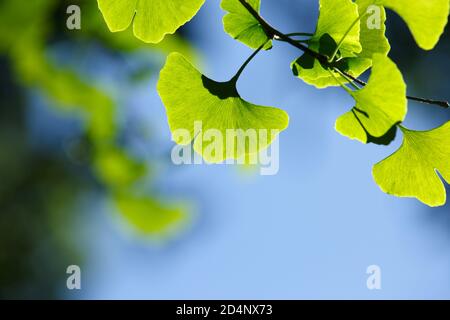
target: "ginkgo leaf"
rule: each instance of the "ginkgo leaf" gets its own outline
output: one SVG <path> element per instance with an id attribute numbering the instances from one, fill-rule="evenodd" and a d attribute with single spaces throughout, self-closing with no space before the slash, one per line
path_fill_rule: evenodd
<path id="1" fill-rule="evenodd" d="M 438 175 L 437 171 L 447 183 L 450 183 L 450 122 L 436 129 L 429 131 L 414 131 L 401 127 L 404 137 L 403 143 L 400 149 L 395 153 L 386 159 L 375 165 L 373 169 L 373 175 L 376 182 L 384 192 L 393 195 L 400 197 L 413 197 L 432 207 L 445 205 L 446 199 L 446 192 L 444 184 Z"/>
<path id="2" fill-rule="evenodd" d="M 136 195 L 129 192 L 121 192 L 113 195 L 113 200 L 118 209 L 121 216 L 139 233 L 145 236 L 158 237 L 166 237 L 178 230 L 187 222 L 188 214 L 187 208 L 180 205 L 178 206 L 164 204 L 158 199 L 151 197 L 140 195 Z"/>
<path id="3" fill-rule="evenodd" d="M 340 47 L 340 49 L 342 56 L 347 57 L 355 56 L 356 53 L 361 52 L 362 48 L 359 40 L 360 32 L 360 28 L 359 23 L 355 24 L 353 28 L 349 29 L 357 20 L 359 16 L 358 7 L 352 0 L 320 0 L 318 24 L 315 33 L 309 42 L 319 42 L 323 35 L 327 34 L 338 43 L 345 35 L 345 38 Z"/>
<path id="4" fill-rule="evenodd" d="M 308 46 L 312 50 L 330 58 L 339 44 L 338 58 L 340 59 L 340 64 L 339 69 L 347 72 L 353 76 L 357 77 L 369 68 L 372 65 L 370 59 L 358 59 L 356 55 L 362 51 L 362 47 L 360 41 L 360 30 L 358 6 L 350 0 L 320 0 L 320 7 L 318 23 L 314 34 L 308 42 Z M 339 81 L 347 82 L 339 73 L 333 71 L 330 67 L 324 66 L 316 59 L 305 53 L 301 57 L 292 63 L 291 67 L 295 75 L 307 83 L 318 88 L 323 88 L 331 86 L 339 86 Z M 333 72 L 334 76 L 330 74 L 329 70 Z"/>
<path id="5" fill-rule="evenodd" d="M 180 52 L 190 59 L 195 60 L 197 57 L 197 52 L 186 38 L 177 34 L 165 36 L 163 40 L 157 44 L 148 44 L 141 41 L 136 41 L 132 28 L 128 28 L 125 32 L 111 33 L 105 23 L 103 16 L 98 13 L 98 4 L 94 1 L 90 1 L 83 2 L 82 33 L 76 34 L 83 39 L 88 39 L 93 37 L 101 41 L 102 45 L 106 46 L 110 49 L 127 53 L 139 51 L 158 52 L 166 55 L 174 51 Z M 153 72 L 149 67 L 144 69 L 148 71 Z"/>
<path id="6" fill-rule="evenodd" d="M 448 21 L 449 9 L 449 0 L 375 0 L 371 0 L 375 3 L 384 5 L 386 7 L 395 11 L 405 20 L 419 47 L 426 50 L 430 50 L 435 47 L 444 31 L 446 25 Z"/>
<path id="7" fill-rule="evenodd" d="M 242 4 L 239 0 L 222 0 L 221 5 L 222 9 L 228 12 L 223 19 L 223 23 L 225 32 L 235 39 L 237 39 L 251 48 L 255 49 L 265 44 L 265 50 L 272 48 L 272 43 L 261 25 L 255 18 Z M 247 3 L 253 7 L 255 11 L 260 12 L 260 0 L 247 0 Z"/>
<path id="8" fill-rule="evenodd" d="M 356 4 L 358 5 L 359 15 L 361 16 L 360 27 L 360 42 L 363 50 L 357 56 L 361 58 L 371 59 L 374 53 L 386 55 L 390 52 L 390 45 L 388 40 L 385 35 L 386 29 L 386 12 L 383 6 L 379 6 L 373 5 L 373 0 L 356 0 Z"/>
<path id="9" fill-rule="evenodd" d="M 216 82 L 204 76 L 197 70 L 179 53 L 174 53 L 168 56 L 166 64 L 162 70 L 158 84 L 158 91 L 167 111 L 168 120 L 173 139 L 177 144 L 188 145 L 193 141 L 195 150 L 202 155 L 206 161 L 214 163 L 221 162 L 227 159 L 238 159 L 246 154 L 255 153 L 267 148 L 280 132 L 287 128 L 289 120 L 287 113 L 277 108 L 258 106 L 250 103 L 242 99 L 237 92 L 235 81 L 225 82 Z M 238 139 L 245 136 L 248 138 L 245 144 L 245 148 L 239 148 L 234 138 Z M 227 136 L 237 132 L 238 137 L 228 139 Z M 201 135 L 197 127 L 200 123 Z"/>
<path id="10" fill-rule="evenodd" d="M 338 132 L 347 137 L 358 140 L 364 143 L 375 142 L 374 139 L 384 137 L 394 126 L 403 121 L 406 115 L 407 111 L 406 86 L 401 73 L 395 64 L 386 56 L 376 53 L 373 57 L 373 66 L 371 75 L 368 84 L 362 89 L 351 92 L 352 97 L 356 100 L 356 105 L 352 110 L 337 119 L 335 127 Z"/>
<path id="11" fill-rule="evenodd" d="M 166 34 L 173 34 L 176 30 L 194 17 L 201 7 L 205 0 L 111 0 L 97 0 L 100 9 L 110 30 L 116 32 L 126 30 L 133 22 L 133 30 L 136 37 L 145 42 L 152 43 L 160 43 Z"/>
<path id="12" fill-rule="evenodd" d="M 335 64 L 328 66 L 323 66 L 317 59 L 306 53 L 291 64 L 291 67 L 293 74 L 301 79 L 306 83 L 314 86 L 320 89 L 332 86 L 338 86 L 342 83 L 346 83 L 347 79 L 343 78 L 339 73 L 332 70 L 333 65 L 334 66 L 354 77 L 358 77 L 372 65 L 372 60 L 370 59 L 354 57 L 344 58 Z M 337 45 L 332 38 L 327 35 L 322 36 L 322 40 L 317 43 L 310 44 L 309 48 L 314 51 L 324 54 L 330 51 L 328 48 L 336 48 Z M 330 74 L 331 71 L 333 75 Z"/>

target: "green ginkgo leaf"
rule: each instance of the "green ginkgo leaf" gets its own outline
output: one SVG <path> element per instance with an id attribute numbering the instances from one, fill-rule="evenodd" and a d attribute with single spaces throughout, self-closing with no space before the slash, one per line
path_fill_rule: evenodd
<path id="1" fill-rule="evenodd" d="M 370 59 L 356 57 L 363 50 L 360 41 L 360 28 L 358 6 L 350 0 L 320 0 L 320 10 L 318 22 L 315 33 L 308 43 L 310 49 L 323 55 L 331 58 L 337 47 L 339 45 L 338 57 L 341 65 L 339 69 L 347 72 L 353 76 L 357 77 L 370 67 L 371 63 Z M 347 82 L 339 73 L 335 72 L 328 66 L 324 66 L 316 59 L 306 53 L 298 59 L 292 63 L 291 67 L 295 75 L 307 83 L 318 88 L 323 88 L 331 86 L 339 86 L 339 81 Z M 335 75 L 330 75 L 330 70 Z"/>
<path id="2" fill-rule="evenodd" d="M 448 21 L 449 9 L 449 0 L 373 0 L 372 3 L 380 4 L 395 11 L 405 20 L 419 47 L 426 50 L 430 50 L 435 47 L 444 31 L 446 25 Z"/>
<path id="3" fill-rule="evenodd" d="M 269 49 L 272 47 L 272 43 L 261 25 L 255 18 L 242 4 L 239 0 L 222 0 L 221 5 L 222 9 L 228 12 L 223 19 L 223 23 L 225 32 L 235 39 L 237 39 L 251 48 L 256 49 L 263 45 L 265 45 L 264 49 Z M 255 11 L 260 12 L 260 0 L 247 0 L 247 3 L 253 7 Z"/>
<path id="4" fill-rule="evenodd" d="M 400 197 L 413 197 L 432 207 L 441 206 L 446 203 L 446 192 L 445 187 L 437 172 L 437 170 L 446 182 L 450 184 L 450 121 L 436 129 L 429 131 L 414 131 L 401 127 L 404 136 L 404 140 L 400 149 L 395 153 L 386 159 L 375 165 L 373 169 L 373 175 L 376 182 L 384 192 L 393 195 Z"/>
<path id="5" fill-rule="evenodd" d="M 317 59 L 305 53 L 291 64 L 291 67 L 293 74 L 301 79 L 306 83 L 314 86 L 320 89 L 332 86 L 338 86 L 342 83 L 348 82 L 347 79 L 343 78 L 339 73 L 332 70 L 332 67 L 334 66 L 354 77 L 358 77 L 372 65 L 372 60 L 370 59 L 354 57 L 343 59 L 333 65 L 327 66 L 323 66 Z M 327 35 L 323 35 L 322 39 L 329 39 L 325 41 L 323 40 L 317 44 L 313 43 L 308 47 L 312 50 L 323 54 L 329 50 L 323 47 L 327 48 L 330 46 L 322 44 L 326 41 L 333 41 L 333 43 L 331 47 L 336 48 L 336 43 Z M 334 74 L 330 74 L 331 71 Z"/>
<path id="6" fill-rule="evenodd" d="M 386 55 L 390 52 L 390 45 L 388 40 L 385 35 L 386 29 L 386 13 L 383 6 L 373 6 L 373 0 L 356 0 L 356 4 L 358 5 L 359 14 L 361 18 L 360 25 L 360 42 L 363 50 L 357 56 L 361 58 L 371 59 L 375 53 Z"/>
<path id="7" fill-rule="evenodd" d="M 227 159 L 239 159 L 245 155 L 258 152 L 269 146 L 280 132 L 287 128 L 289 120 L 285 112 L 277 108 L 258 106 L 243 100 L 238 94 L 235 81 L 223 82 L 216 82 L 204 76 L 197 70 L 179 53 L 174 53 L 168 56 L 166 64 L 162 70 L 158 84 L 158 91 L 167 111 L 168 120 L 173 139 L 177 144 L 187 145 L 194 141 L 194 149 L 208 162 L 215 163 L 221 162 Z M 239 148 L 234 139 L 226 139 L 227 134 L 237 133 L 241 139 L 243 135 L 248 134 L 248 140 L 244 148 Z M 201 135 L 196 124 L 201 124 Z M 219 141 L 222 137 L 225 141 Z"/>
<path id="8" fill-rule="evenodd" d="M 310 42 L 319 42 L 323 35 L 327 34 L 337 42 L 339 42 L 345 35 L 345 38 L 340 47 L 340 50 L 343 57 L 347 57 L 356 56 L 356 53 L 361 52 L 362 48 L 359 40 L 360 34 L 360 28 L 359 23 L 356 23 L 353 28 L 349 29 L 358 19 L 359 15 L 358 10 L 358 6 L 351 0 L 320 0 L 319 17 L 316 30 Z"/>
<path id="9" fill-rule="evenodd" d="M 176 30 L 194 17 L 201 7 L 205 0 L 111 0 L 97 0 L 100 9 L 110 30 L 116 32 L 126 30 L 133 22 L 133 30 L 136 37 L 145 42 L 150 43 L 160 43 L 166 34 L 173 34 Z"/>
<path id="10" fill-rule="evenodd" d="M 373 57 L 373 66 L 371 76 L 367 85 L 362 89 L 350 92 L 356 102 L 356 106 L 350 111 L 336 120 L 336 130 L 343 135 L 360 141 L 364 143 L 375 142 L 377 138 L 381 139 L 395 127 L 399 123 L 403 121 L 406 115 L 407 111 L 406 86 L 401 73 L 395 64 L 386 56 L 377 53 Z"/>
<path id="11" fill-rule="evenodd" d="M 143 235 L 157 238 L 166 237 L 177 231 L 186 224 L 188 216 L 188 209 L 182 206 L 170 206 L 161 202 L 160 200 L 152 197 L 138 195 L 128 192 L 121 192 L 113 195 L 113 200 L 122 218 L 130 224 L 134 230 Z"/>

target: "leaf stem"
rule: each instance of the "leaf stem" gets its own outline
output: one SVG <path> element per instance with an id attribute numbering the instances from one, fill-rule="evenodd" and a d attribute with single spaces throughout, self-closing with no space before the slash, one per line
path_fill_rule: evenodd
<path id="1" fill-rule="evenodd" d="M 302 44 L 297 42 L 293 39 L 274 28 L 262 18 L 256 10 L 248 3 L 244 0 L 239 0 L 240 2 L 258 22 L 259 22 L 269 39 L 278 40 L 284 41 L 306 53 L 323 63 L 327 63 L 327 57 L 323 55 L 312 50 L 306 46 Z"/>
<path id="2" fill-rule="evenodd" d="M 367 15 L 367 11 L 364 15 L 358 16 L 358 17 L 352 24 L 345 33 L 341 39 L 336 47 L 336 48 L 332 55 L 328 61 L 331 63 L 334 59 L 339 51 L 346 38 L 354 27 L 355 27 L 357 23 L 359 23 L 362 18 Z"/>
<path id="3" fill-rule="evenodd" d="M 326 65 L 329 64 L 328 58 L 321 54 L 312 50 L 306 46 L 289 37 L 288 35 L 284 34 L 273 27 L 261 17 L 259 13 L 245 0 L 239 0 L 240 2 L 247 10 L 260 24 L 269 39 L 281 41 L 286 42 L 295 47 Z M 450 108 L 449 102 L 430 99 L 422 98 L 411 96 L 407 96 L 407 99 L 423 103 L 432 105 L 436 105 L 445 108 Z M 367 83 L 351 75 L 346 72 L 336 68 L 338 70 L 344 75 L 358 84 L 362 86 L 368 85 Z"/>
<path id="4" fill-rule="evenodd" d="M 247 59 L 239 69 L 235 75 L 230 81 L 230 82 L 234 82 L 236 83 L 243 72 L 248 65 L 255 57 L 264 47 L 268 42 L 268 41 L 263 44 L 257 49 L 253 52 L 251 56 Z"/>
<path id="5" fill-rule="evenodd" d="M 434 105 L 439 106 L 443 108 L 450 108 L 450 105 L 448 101 L 437 100 L 424 98 L 414 96 L 406 95 L 407 99 L 410 100 L 426 104 Z M 353 81 L 361 85 L 362 86 L 366 86 L 367 84 L 366 82 L 357 78 L 356 78 L 349 74 L 338 69 L 340 73 L 341 73 Z"/>
<path id="6" fill-rule="evenodd" d="M 347 73 L 342 72 L 340 69 L 336 68 L 334 68 L 334 71 L 338 72 L 341 76 L 347 80 L 352 87 L 356 90 L 360 90 L 361 88 L 356 85 L 352 79 L 348 79 L 350 78 L 345 74 Z"/>
<path id="7" fill-rule="evenodd" d="M 435 105 L 439 106 L 443 108 L 450 108 L 450 105 L 448 101 L 443 101 L 431 99 L 422 98 L 413 96 L 407 96 L 407 99 L 422 103 L 426 104 Z"/>
<path id="8" fill-rule="evenodd" d="M 353 92 L 344 84 L 337 78 L 331 70 L 328 70 L 328 71 L 330 74 L 335 80 L 349 95 L 352 95 Z"/>
<path id="9" fill-rule="evenodd" d="M 296 33 L 292 33 L 284 34 L 289 37 L 298 36 L 302 36 L 311 37 L 314 35 L 311 33 L 295 32 Z"/>

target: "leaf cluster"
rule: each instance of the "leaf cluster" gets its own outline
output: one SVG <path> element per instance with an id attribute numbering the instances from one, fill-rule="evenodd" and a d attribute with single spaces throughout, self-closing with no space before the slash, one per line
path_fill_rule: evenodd
<path id="1" fill-rule="evenodd" d="M 301 50 L 302 54 L 291 64 L 293 75 L 305 82 L 320 89 L 340 85 L 355 101 L 349 111 L 337 119 L 335 128 L 342 135 L 361 142 L 388 145 L 395 139 L 399 127 L 403 134 L 404 143 L 399 151 L 373 168 L 374 179 L 383 191 L 400 197 L 414 197 L 431 206 L 444 205 L 446 198 L 445 188 L 437 173 L 441 174 L 443 179 L 449 182 L 450 144 L 450 127 L 448 123 L 439 128 L 425 132 L 413 131 L 402 126 L 408 111 L 408 98 L 446 106 L 446 103 L 407 96 L 407 88 L 400 70 L 389 57 L 390 45 L 386 35 L 386 9 L 396 12 L 407 24 L 418 46 L 425 50 L 431 50 L 436 46 L 448 21 L 449 0 L 319 0 L 319 16 L 314 33 L 297 32 L 292 34 L 285 34 L 274 28 L 261 17 L 261 0 L 222 0 L 221 7 L 226 13 L 223 19 L 224 30 L 232 37 L 256 51 L 229 82 L 220 83 L 206 77 L 178 52 L 170 54 L 160 76 L 158 91 L 166 108 L 171 132 L 183 128 L 193 132 L 194 121 L 201 121 L 208 127 L 222 131 L 229 129 L 285 130 L 288 125 L 288 115 L 278 108 L 257 106 L 246 101 L 239 95 L 236 85 L 239 76 L 249 61 L 258 53 L 272 48 L 274 41 L 285 42 Z M 98 0 L 99 6 L 111 31 L 123 30 L 132 24 L 136 37 L 148 42 L 159 42 L 165 34 L 173 32 L 197 13 L 204 1 L 198 0 L 168 1 L 164 0 Z M 174 141 L 180 144 L 193 143 L 196 151 L 212 162 L 221 162 L 229 157 L 237 158 L 247 155 L 249 150 L 229 154 L 219 153 L 213 158 L 208 158 L 203 147 L 199 147 L 195 141 Z M 367 84 L 357 78 L 370 68 L 371 74 Z M 260 149 L 268 147 L 261 143 Z"/>

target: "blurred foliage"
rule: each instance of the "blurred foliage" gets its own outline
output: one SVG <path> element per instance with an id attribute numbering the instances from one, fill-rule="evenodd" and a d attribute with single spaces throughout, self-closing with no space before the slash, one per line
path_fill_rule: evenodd
<path id="1" fill-rule="evenodd" d="M 0 145 L 2 149 L 0 155 L 0 298 L 54 298 L 58 296 L 58 292 L 65 282 L 65 268 L 74 261 L 81 261 L 75 243 L 75 237 L 71 236 L 74 231 L 73 227 L 76 223 L 74 195 L 85 185 L 72 170 L 67 170 L 66 165 L 53 156 L 30 149 L 25 135 L 24 110 L 19 88 L 10 81 L 10 71 L 2 59 L 0 59 L 0 71 L 2 75 L 0 95 Z"/>
<path id="2" fill-rule="evenodd" d="M 128 156 L 123 150 L 109 147 L 99 150 L 95 156 L 95 160 L 94 164 L 96 175 L 106 184 L 111 188 L 117 189 L 120 188 L 128 188 L 136 181 L 145 176 L 147 172 L 148 167 L 142 163 L 139 163 L 131 161 Z"/>
<path id="3" fill-rule="evenodd" d="M 140 196 L 134 193 L 129 193 L 129 191 L 123 191 L 117 193 L 114 198 L 115 203 L 122 213 L 125 218 L 133 224 L 139 233 L 143 235 L 152 234 L 158 234 L 163 229 L 167 234 L 176 231 L 179 226 L 179 221 L 185 219 L 185 207 L 181 205 L 177 207 L 176 206 L 168 207 L 163 205 L 158 201 L 146 196 Z"/>
<path id="4" fill-rule="evenodd" d="M 178 51 L 195 60 L 195 53 L 187 41 L 176 35 L 166 37 L 164 41 L 157 45 L 146 44 L 134 38 L 131 31 L 113 34 L 109 32 L 96 5 L 96 1 L 36 0 L 30 1 L 4 0 L 0 3 L 0 65 L 2 69 L 2 83 L 0 145 L 5 152 L 0 152 L 0 293 L 0 297 L 55 297 L 57 293 L 49 280 L 61 280 L 59 288 L 64 285 L 65 269 L 70 262 L 66 260 L 75 256 L 76 247 L 69 232 L 59 232 L 67 229 L 76 207 L 80 194 L 100 185 L 123 218 L 140 234 L 154 238 L 165 237 L 184 225 L 188 216 L 187 208 L 174 205 L 160 199 L 151 185 L 151 161 L 138 159 L 132 156 L 119 141 L 123 130 L 118 119 L 120 105 L 108 94 L 71 68 L 62 66 L 52 58 L 50 53 L 53 45 L 62 41 L 72 43 L 76 46 L 86 46 L 92 43 L 99 44 L 113 54 L 129 54 L 140 52 L 150 55 L 165 55 L 171 51 Z M 26 102 L 23 98 L 30 90 L 41 95 L 64 116 L 81 118 L 84 130 L 80 140 L 87 144 L 88 155 L 85 169 L 93 175 L 80 175 L 69 159 L 32 149 L 26 137 L 25 110 Z M 69 31 L 66 27 L 66 8 L 73 4 L 79 5 L 82 13 L 82 31 Z M 34 262 L 43 264 L 37 267 Z M 32 282 L 34 288 L 28 288 Z"/>
<path id="5" fill-rule="evenodd" d="M 81 111 L 86 122 L 87 134 L 93 150 L 92 154 L 96 177 L 108 188 L 114 188 L 119 184 L 133 185 L 143 174 L 136 174 L 136 170 L 142 173 L 146 171 L 146 164 L 137 162 L 118 146 L 116 142 L 119 130 L 117 126 L 117 106 L 111 97 L 94 86 L 82 80 L 76 72 L 59 67 L 46 53 L 46 47 L 51 35 L 51 27 L 48 23 L 55 11 L 60 7 L 66 7 L 63 3 L 53 0 L 36 0 L 30 5 L 15 1 L 7 1 L 2 4 L 0 20 L 4 23 L 10 23 L 13 19 L 12 30 L 9 26 L 3 25 L 1 30 L 9 30 L 0 35 L 6 51 L 11 61 L 12 67 L 22 85 L 39 89 L 48 98 L 55 101 L 60 109 L 64 111 Z M 187 43 L 178 37 L 170 37 L 160 46 L 142 44 L 129 33 L 123 33 L 118 37 L 111 35 L 104 25 L 101 17 L 93 1 L 79 1 L 82 12 L 87 14 L 82 16 L 83 26 L 82 32 L 74 32 L 85 40 L 89 37 L 101 42 L 112 50 L 131 50 L 144 49 L 150 51 L 157 51 L 166 52 L 170 50 L 184 51 L 191 56 L 192 51 Z M 164 232 L 164 226 L 158 232 Z M 9 36 L 14 33 L 14 37 Z"/>

